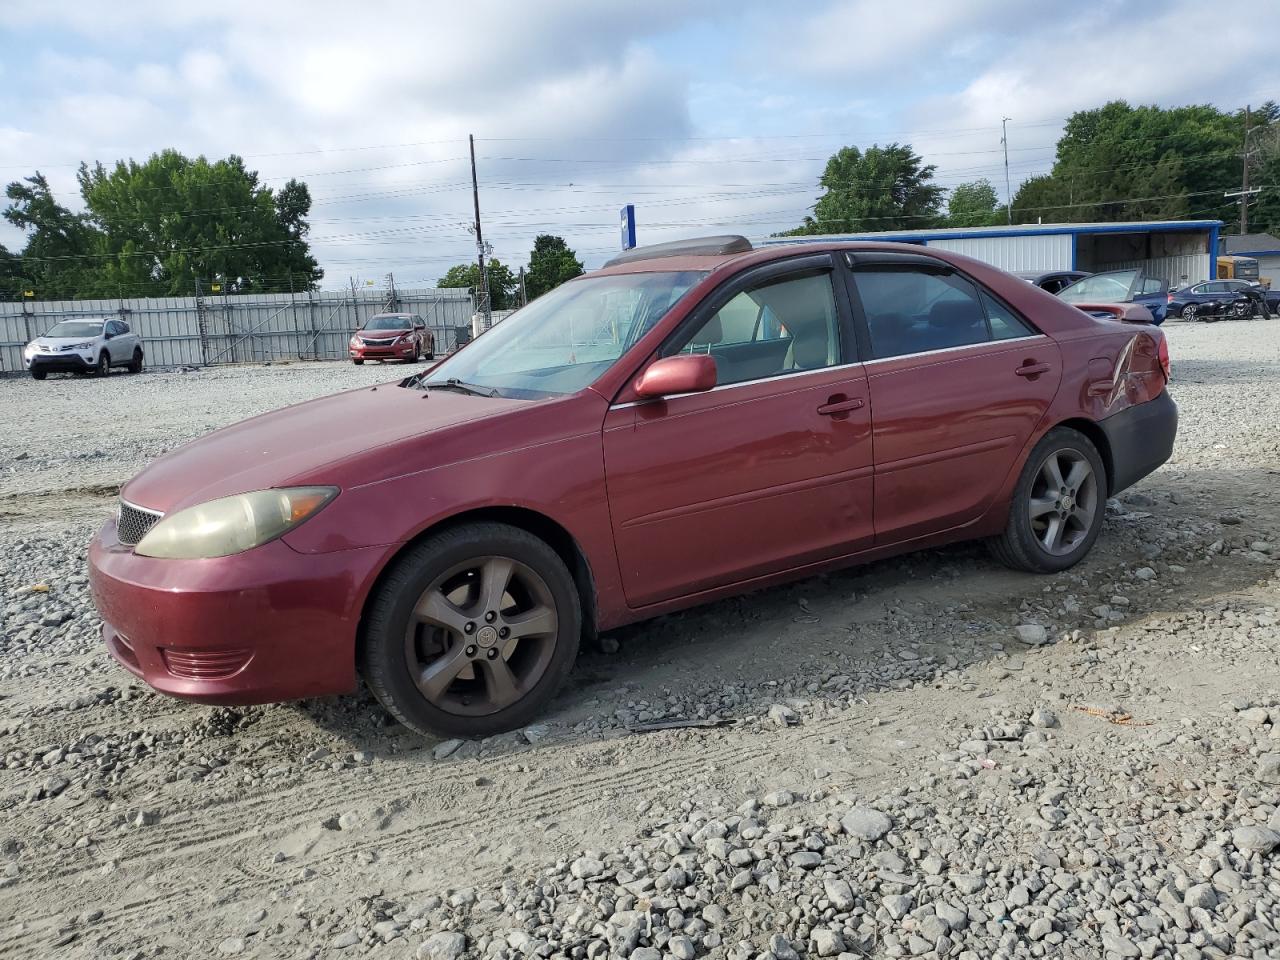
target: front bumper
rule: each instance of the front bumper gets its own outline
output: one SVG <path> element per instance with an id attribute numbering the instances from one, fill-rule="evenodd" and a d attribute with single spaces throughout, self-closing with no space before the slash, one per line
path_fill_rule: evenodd
<path id="1" fill-rule="evenodd" d="M 42 370 L 48 372 L 90 372 L 97 368 L 92 354 L 86 357 L 76 353 L 63 353 L 51 354 L 38 353 L 24 358 L 28 370 Z"/>
<path id="2" fill-rule="evenodd" d="M 279 539 L 234 556 L 207 560 L 168 560 L 138 556 L 118 541 L 114 519 L 100 529 L 89 550 L 89 581 L 95 604 L 104 621 L 103 636 L 109 652 L 122 666 L 160 692 L 201 703 L 232 705 L 263 703 L 351 692 L 356 686 L 355 639 L 364 593 L 379 563 L 384 548 L 366 548 L 302 556 Z"/>
<path id="3" fill-rule="evenodd" d="M 373 360 L 411 360 L 414 356 L 414 344 L 410 342 L 391 346 L 370 346 L 364 345 L 357 347 L 349 346 L 349 355 L 351 359 Z"/>
<path id="4" fill-rule="evenodd" d="M 1111 480 L 1109 496 L 1113 496 L 1137 482 L 1165 463 L 1171 455 L 1177 431 L 1178 413 L 1176 405 L 1166 389 L 1154 399 L 1128 407 L 1097 423 L 1106 436 L 1111 454 Z"/>

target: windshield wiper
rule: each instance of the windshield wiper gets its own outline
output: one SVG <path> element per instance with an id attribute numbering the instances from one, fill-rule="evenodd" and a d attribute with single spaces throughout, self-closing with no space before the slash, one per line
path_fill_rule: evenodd
<path id="1" fill-rule="evenodd" d="M 473 395 L 492 398 L 502 397 L 500 393 L 496 388 L 466 383 L 456 378 L 450 378 L 444 381 L 422 381 L 420 385 L 427 389 L 446 390 L 450 389 Z"/>

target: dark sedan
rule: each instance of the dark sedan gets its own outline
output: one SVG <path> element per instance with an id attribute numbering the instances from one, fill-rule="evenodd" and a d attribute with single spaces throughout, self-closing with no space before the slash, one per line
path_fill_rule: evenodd
<path id="1" fill-rule="evenodd" d="M 1170 292 L 1167 309 L 1168 315 L 1190 320 L 1206 317 L 1257 316 L 1267 317 L 1280 312 L 1280 291 L 1272 291 L 1250 281 L 1234 279 L 1221 279 L 1196 284 Z"/>

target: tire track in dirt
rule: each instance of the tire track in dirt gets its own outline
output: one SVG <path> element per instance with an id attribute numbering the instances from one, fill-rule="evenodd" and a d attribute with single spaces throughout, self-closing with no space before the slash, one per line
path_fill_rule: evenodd
<path id="1" fill-rule="evenodd" d="M 404 790 L 403 808 L 390 816 L 408 821 L 315 855 L 285 861 L 290 874 L 303 866 L 319 871 L 363 853 L 375 853 L 381 858 L 395 858 L 468 829 L 491 830 L 492 821 L 485 811 L 494 807 L 535 810 L 543 817 L 562 817 L 600 800 L 605 791 L 622 791 L 633 797 L 706 772 L 709 765 L 746 763 L 760 754 L 757 745 L 721 743 L 699 754 L 675 759 L 654 747 L 650 759 L 594 774 L 577 772 L 553 786 L 537 787 L 534 783 L 514 784 L 485 795 L 483 809 L 430 820 L 415 816 L 413 799 L 426 787 L 437 793 L 456 790 L 475 778 L 476 769 L 469 761 L 424 785 L 422 768 L 411 766 L 382 775 L 366 792 L 354 795 L 346 784 L 335 784 L 317 797 L 314 783 L 301 783 L 284 792 L 251 798 L 230 798 L 216 805 L 179 814 L 186 822 L 177 835 L 172 831 L 144 834 L 144 848 L 127 853 L 129 868 L 146 873 L 162 868 L 177 856 L 213 866 L 204 883 L 219 886 L 235 885 L 246 900 L 272 886 L 288 883 L 287 878 L 238 862 L 229 854 L 251 843 L 260 849 L 300 831 L 323 829 L 318 822 L 324 814 L 374 803 L 389 807 Z M 29 903 L 48 903 L 54 890 L 88 882 L 90 874 L 101 869 L 101 861 L 58 869 L 59 850 L 31 866 L 41 881 L 28 884 L 25 893 Z M 97 941 L 137 927 L 161 900 L 171 909 L 183 909 L 183 901 L 169 891 L 105 909 L 105 914 L 89 931 Z M 0 934 L 0 957 L 29 956 L 34 941 L 51 935 L 66 913 L 45 913 L 28 916 L 26 931 Z M 255 811 L 291 809 L 290 818 L 273 824 L 269 833 L 245 825 Z M 209 813 L 219 807 L 235 817 L 238 826 L 208 824 Z M 544 767 L 539 777 L 570 772 Z M 579 745 L 570 745 L 570 756 L 582 751 Z"/>

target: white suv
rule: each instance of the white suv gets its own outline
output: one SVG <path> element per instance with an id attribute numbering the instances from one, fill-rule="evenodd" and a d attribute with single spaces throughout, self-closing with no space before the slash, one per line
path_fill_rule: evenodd
<path id="1" fill-rule="evenodd" d="M 131 374 L 143 370 L 144 353 L 141 338 L 122 320 L 106 318 L 62 320 L 44 335 L 30 342 L 23 350 L 24 363 L 35 379 L 42 380 L 51 372 L 97 373 L 102 376 L 108 375 L 112 367 L 126 367 Z"/>

